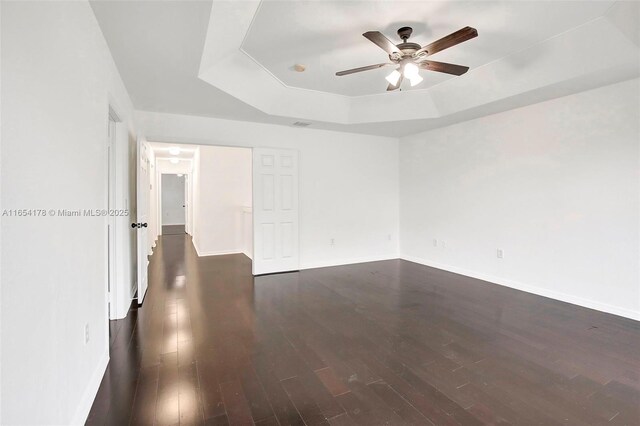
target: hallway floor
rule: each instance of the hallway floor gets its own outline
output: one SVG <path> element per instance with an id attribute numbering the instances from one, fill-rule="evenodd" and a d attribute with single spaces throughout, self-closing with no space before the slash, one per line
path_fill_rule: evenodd
<path id="1" fill-rule="evenodd" d="M 395 260 L 310 270 L 252 278 L 250 260 L 241 254 L 198 258 L 187 234 L 162 236 L 150 263 L 149 290 L 144 305 L 111 325 L 111 360 L 88 419 L 88 424 L 155 424 L 264 425 L 317 424 L 346 425 L 409 424 L 464 425 L 494 424 L 509 425 L 640 425 L 640 323 L 404 261 Z"/>

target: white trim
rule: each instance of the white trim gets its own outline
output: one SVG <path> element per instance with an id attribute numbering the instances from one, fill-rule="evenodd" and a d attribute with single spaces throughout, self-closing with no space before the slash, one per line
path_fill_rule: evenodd
<path id="1" fill-rule="evenodd" d="M 240 249 L 231 250 L 211 251 L 203 251 L 199 249 L 196 243 L 195 239 L 192 239 L 192 243 L 197 253 L 198 257 L 215 256 L 221 255 L 238 254 L 246 254 Z"/>
<path id="2" fill-rule="evenodd" d="M 640 311 L 637 311 L 571 295 L 524 283 L 481 273 L 449 265 L 443 264 L 419 257 L 408 255 L 401 255 L 400 258 L 404 260 L 462 275 L 482 280 L 494 284 L 500 285 L 533 294 L 591 309 L 631 319 L 640 321 Z"/>
<path id="3" fill-rule="evenodd" d="M 388 260 L 394 260 L 399 258 L 397 254 L 393 253 L 395 254 L 377 255 L 373 256 L 356 258 L 340 259 L 321 261 L 311 261 L 301 262 L 300 266 L 300 270 L 328 267 L 346 265 L 379 261 Z"/>
<path id="4" fill-rule="evenodd" d="M 101 357 L 86 387 L 74 416 L 70 424 L 75 425 L 84 425 L 86 421 L 93 403 L 97 394 L 103 377 L 109 362 L 109 351 L 108 347 Z"/>
<path id="5" fill-rule="evenodd" d="M 196 249 L 199 257 L 216 256 L 222 255 L 239 254 L 244 254 L 241 249 L 235 250 L 219 251 L 201 252 Z"/>

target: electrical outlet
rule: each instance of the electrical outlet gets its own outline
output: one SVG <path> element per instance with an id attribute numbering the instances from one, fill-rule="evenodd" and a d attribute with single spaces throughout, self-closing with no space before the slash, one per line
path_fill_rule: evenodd
<path id="1" fill-rule="evenodd" d="M 433 239 L 433 245 L 434 247 L 438 247 L 438 241 L 437 239 Z"/>
<path id="2" fill-rule="evenodd" d="M 440 241 L 441 248 L 444 249 L 446 248 L 446 242 L 444 241 Z"/>
<path id="3" fill-rule="evenodd" d="M 89 325 L 90 324 L 86 323 L 84 328 L 85 340 L 85 345 L 89 343 L 90 339 L 90 332 Z"/>
<path id="4" fill-rule="evenodd" d="M 330 240 L 330 245 L 333 246 L 335 245 L 335 240 L 336 239 L 332 238 Z"/>
<path id="5" fill-rule="evenodd" d="M 387 237 L 388 241 L 390 241 L 392 240 L 392 235 L 390 234 L 388 234 L 388 239 Z"/>
<path id="6" fill-rule="evenodd" d="M 504 253 L 503 249 L 497 249 L 497 258 L 502 259 L 504 258 Z"/>

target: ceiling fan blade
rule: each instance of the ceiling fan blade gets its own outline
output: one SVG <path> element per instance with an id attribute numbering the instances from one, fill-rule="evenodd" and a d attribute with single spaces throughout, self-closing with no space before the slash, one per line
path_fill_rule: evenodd
<path id="1" fill-rule="evenodd" d="M 427 45 L 418 50 L 416 53 L 417 55 L 425 51 L 428 56 L 446 49 L 478 36 L 477 29 L 470 27 L 466 27 L 457 31 Z"/>
<path id="2" fill-rule="evenodd" d="M 337 72 L 336 73 L 337 76 L 342 76 L 360 72 L 385 67 L 383 66 L 394 65 L 393 63 L 382 63 L 378 64 L 366 66 L 351 69 Z"/>
<path id="3" fill-rule="evenodd" d="M 397 46 L 391 42 L 388 38 L 378 31 L 370 31 L 363 33 L 364 38 L 365 37 L 384 50 L 389 54 L 397 53 L 401 53 Z"/>
<path id="4" fill-rule="evenodd" d="M 455 75 L 459 76 L 465 73 L 469 70 L 469 67 L 454 64 L 432 61 L 428 60 L 419 63 L 419 67 L 423 69 Z"/>
<path id="5" fill-rule="evenodd" d="M 389 84 L 387 88 L 387 91 L 392 91 L 396 90 L 400 88 L 402 81 L 403 83 L 404 76 L 401 74 L 396 85 Z"/>

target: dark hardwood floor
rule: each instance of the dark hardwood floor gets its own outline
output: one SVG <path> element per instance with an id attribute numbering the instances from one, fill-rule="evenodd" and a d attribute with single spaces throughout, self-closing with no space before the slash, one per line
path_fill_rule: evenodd
<path id="1" fill-rule="evenodd" d="M 181 234 L 179 235 L 185 234 L 185 225 L 163 225 L 162 228 L 162 235 L 174 235 Z"/>
<path id="2" fill-rule="evenodd" d="M 399 425 L 408 424 L 431 425 L 640 425 L 640 323 L 578 307 L 404 261 L 396 260 L 327 268 L 252 278 L 249 258 L 234 255 L 198 258 L 187 235 L 163 236 L 150 262 L 150 288 L 143 308 L 131 311 L 127 319 L 111 324 L 111 360 L 88 419 L 88 424 L 102 424 L 317 425 Z"/>

